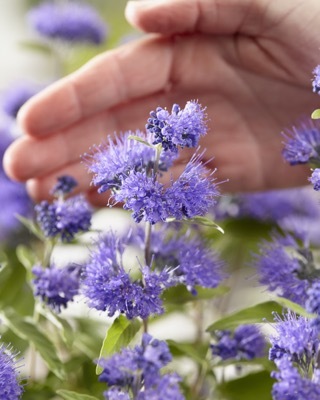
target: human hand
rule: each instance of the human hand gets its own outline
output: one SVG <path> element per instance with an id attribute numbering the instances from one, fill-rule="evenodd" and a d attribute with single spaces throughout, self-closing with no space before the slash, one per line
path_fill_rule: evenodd
<path id="1" fill-rule="evenodd" d="M 147 0 L 128 4 L 127 17 L 131 23 L 148 32 L 157 32 L 138 41 L 98 56 L 78 71 L 51 86 L 24 106 L 19 116 L 20 125 L 27 134 L 15 142 L 5 155 L 5 168 L 12 178 L 28 182 L 29 191 L 36 199 L 45 198 L 57 176 L 71 174 L 79 181 L 81 190 L 87 191 L 92 201 L 96 201 L 95 191 L 89 188 L 90 177 L 80 162 L 80 156 L 94 143 L 100 143 L 108 133 L 144 127 L 149 111 L 160 105 L 171 107 L 172 103 L 183 105 L 190 99 L 197 99 L 205 107 L 211 120 L 209 133 L 201 142 L 201 146 L 207 148 L 206 158 L 216 157 L 208 166 L 218 168 L 217 179 L 221 181 L 230 178 L 223 186 L 223 190 L 238 191 L 266 189 L 306 183 L 307 169 L 300 167 L 291 168 L 282 161 L 280 131 L 289 126 L 302 114 L 309 115 L 316 106 L 318 98 L 311 91 L 311 72 L 320 59 L 317 52 L 320 42 L 318 31 L 319 3 L 315 0 L 272 0 Z M 185 160 L 181 159 L 176 168 L 176 172 L 180 170 Z M 99 203 L 106 201 L 100 196 Z"/>

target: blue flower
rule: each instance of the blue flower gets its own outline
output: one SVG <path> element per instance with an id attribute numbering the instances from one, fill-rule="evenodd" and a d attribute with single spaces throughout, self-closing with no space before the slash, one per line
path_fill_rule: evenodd
<path id="1" fill-rule="evenodd" d="M 33 280 L 34 290 L 34 295 L 39 296 L 42 300 L 46 304 L 57 313 L 61 312 L 61 308 L 66 308 L 69 302 L 73 301 L 75 295 L 77 295 L 79 291 L 80 277 L 80 268 L 74 265 L 70 265 L 64 268 L 58 268 L 53 265 L 49 265 L 51 266 L 45 269 L 40 266 L 33 267 L 32 272 L 36 278 Z"/>
<path id="2" fill-rule="evenodd" d="M 185 218 L 192 218 L 196 216 L 204 216 L 215 203 L 219 193 L 217 186 L 212 177 L 213 171 L 211 175 L 200 160 L 202 155 L 195 154 L 188 163 L 180 176 L 168 189 L 166 193 L 166 201 L 168 205 L 168 216 L 173 217 L 177 220 L 181 220 Z"/>
<path id="3" fill-rule="evenodd" d="M 3 111 L 12 118 L 16 118 L 18 112 L 25 102 L 26 102 L 32 97 L 40 91 L 40 87 L 30 83 L 26 82 L 20 82 L 7 89 L 2 95 L 1 103 Z"/>
<path id="4" fill-rule="evenodd" d="M 285 160 L 291 164 L 291 165 L 304 164 L 309 162 L 314 163 L 319 163 L 320 159 L 320 127 L 319 122 L 313 120 L 309 120 L 305 122 L 302 122 L 299 126 L 295 126 L 290 130 L 284 136 L 286 140 L 284 144 L 284 148 L 282 153 Z"/>
<path id="5" fill-rule="evenodd" d="M 290 360 L 286 357 L 275 361 L 279 371 L 272 373 L 272 377 L 279 381 L 273 385 L 272 392 L 273 400 L 301 400 L 299 399 L 318 400 L 320 397 L 320 386 L 319 381 L 315 381 L 301 376 L 297 368 L 295 368 Z"/>
<path id="6" fill-rule="evenodd" d="M 98 380 L 107 383 L 110 388 L 104 395 L 107 400 L 130 399 L 129 392 L 134 393 L 134 397 L 140 400 L 158 400 L 162 399 L 175 400 L 183 400 L 178 384 L 180 377 L 175 374 L 168 374 L 162 375 L 161 370 L 171 361 L 172 357 L 167 345 L 164 341 L 159 341 L 148 334 L 144 334 L 142 340 L 142 344 L 132 349 L 124 349 L 118 354 L 114 355 L 108 359 L 99 359 L 98 364 L 104 369 Z"/>
<path id="7" fill-rule="evenodd" d="M 320 65 L 319 65 L 313 70 L 314 78 L 312 82 L 313 92 L 318 93 L 320 92 Z"/>
<path id="8" fill-rule="evenodd" d="M 161 221 L 165 221 L 169 215 L 164 190 L 164 186 L 155 179 L 157 178 L 153 175 L 148 176 L 145 172 L 133 172 L 122 182 L 121 190 L 114 195 L 116 201 L 124 203 L 123 209 L 130 210 L 133 212 L 132 216 L 137 223 L 143 220 L 154 224 Z"/>
<path id="9" fill-rule="evenodd" d="M 316 315 L 315 319 L 312 321 L 314 326 L 318 327 L 318 331 L 320 327 L 320 281 L 315 281 L 309 289 L 308 288 L 307 295 L 307 300 L 305 305 L 306 309 L 309 313 L 314 314 Z"/>
<path id="10" fill-rule="evenodd" d="M 220 357 L 224 360 L 231 359 L 241 360 L 246 359 L 250 360 L 264 355 L 266 347 L 266 342 L 259 329 L 259 328 L 253 325 L 241 325 L 233 332 L 228 330 L 216 331 L 212 334 L 216 340 L 216 344 L 211 344 L 211 348 L 212 354 Z"/>
<path id="11" fill-rule="evenodd" d="M 16 355 L 12 353 L 11 349 L 1 343 L 0 348 L 0 396 L 1 400 L 16 400 L 20 399 L 23 392 L 23 388 L 20 383 L 20 379 L 16 365 L 17 361 L 16 359 Z"/>
<path id="12" fill-rule="evenodd" d="M 120 189 L 122 184 L 132 171 L 139 172 L 150 170 L 154 167 L 155 157 L 155 149 L 144 144 L 136 140 L 129 139 L 129 136 L 137 136 L 150 143 L 152 142 L 152 135 L 146 135 L 139 131 L 133 132 L 129 131 L 119 136 L 109 137 L 108 142 L 101 145 L 95 148 L 93 154 L 85 154 L 84 158 L 88 166 L 89 171 L 94 174 L 92 182 L 95 186 L 99 186 L 98 192 L 101 193 L 109 189 Z M 159 168 L 160 171 L 166 171 L 171 165 L 176 156 L 173 152 L 161 153 Z"/>
<path id="13" fill-rule="evenodd" d="M 206 134 L 207 130 L 206 121 L 206 114 L 200 104 L 195 101 L 188 101 L 184 109 L 181 109 L 179 105 L 174 104 L 170 114 L 167 110 L 160 107 L 150 113 L 150 117 L 146 126 L 147 131 L 153 133 L 155 137 L 154 144 L 161 143 L 164 150 L 170 150 L 177 151 L 177 147 L 197 147 L 200 137 Z"/>
<path id="14" fill-rule="evenodd" d="M 72 176 L 64 175 L 66 176 L 61 176 L 57 178 L 57 183 L 53 188 L 51 193 L 58 197 L 63 196 L 71 192 L 78 184 L 78 183 Z"/>
<path id="15" fill-rule="evenodd" d="M 315 191 L 320 191 L 320 168 L 315 168 L 317 169 L 313 170 L 311 177 L 310 176 L 309 180 L 313 185 Z"/>
<path id="16" fill-rule="evenodd" d="M 37 216 L 37 221 L 46 237 L 59 237 L 62 241 L 67 242 L 71 241 L 78 232 L 85 232 L 89 230 L 91 223 L 92 210 L 82 195 L 78 195 L 64 200 L 57 200 L 52 203 L 47 201 L 43 201 L 35 207 L 35 209 Z"/>
<path id="17" fill-rule="evenodd" d="M 272 242 L 264 242 L 260 250 L 260 254 L 256 256 L 254 263 L 258 270 L 260 283 L 267 286 L 269 291 L 276 292 L 282 296 L 300 304 L 304 305 L 307 297 L 306 292 L 311 282 L 317 276 L 311 251 L 306 248 L 300 247 L 297 241 L 292 236 L 288 235 L 284 237 L 278 235 L 274 237 Z"/>
<path id="18" fill-rule="evenodd" d="M 147 318 L 150 314 L 159 314 L 163 312 L 162 301 L 160 297 L 164 289 L 172 284 L 169 272 L 165 269 L 159 273 L 153 272 L 147 266 L 141 269 L 141 280 L 133 280 L 129 274 L 124 269 L 122 262 L 122 257 L 124 250 L 124 244 L 120 239 L 116 239 L 112 233 L 99 240 L 97 247 L 91 254 L 90 260 L 85 267 L 83 274 L 82 291 L 88 301 L 89 306 L 98 310 L 107 311 L 109 316 L 113 316 L 117 312 L 125 314 L 128 319 L 139 317 L 143 319 Z"/>
<path id="19" fill-rule="evenodd" d="M 60 2 L 56 3 L 49 1 L 40 4 L 29 11 L 28 18 L 31 25 L 40 35 L 46 38 L 55 39 L 70 42 L 85 42 L 98 45 L 104 42 L 107 32 L 107 28 L 105 23 L 94 8 L 89 5 L 78 3 L 74 1 L 66 2 Z"/>

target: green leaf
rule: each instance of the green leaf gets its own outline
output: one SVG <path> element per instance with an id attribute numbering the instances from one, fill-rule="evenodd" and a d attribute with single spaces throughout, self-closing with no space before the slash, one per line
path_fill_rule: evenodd
<path id="1" fill-rule="evenodd" d="M 309 318 L 313 318 L 314 316 L 306 311 L 302 306 L 287 299 L 282 297 L 277 297 L 275 300 L 277 303 L 283 307 L 291 310 L 297 314 Z"/>
<path id="2" fill-rule="evenodd" d="M 84 394 L 80 394 L 72 391 L 64 390 L 58 390 L 57 393 L 60 396 L 64 399 L 67 400 L 99 400 L 99 399 L 93 396 L 88 395 Z"/>
<path id="3" fill-rule="evenodd" d="M 64 379 L 65 375 L 63 366 L 62 362 L 58 359 L 55 348 L 53 344 L 49 339 L 49 338 L 42 333 L 30 318 L 22 318 L 17 315 L 13 310 L 9 310 L 5 314 L 1 314 L 1 319 L 4 324 L 10 329 L 19 337 L 33 344 L 35 348 L 39 353 L 47 365 L 50 370 L 60 379 Z"/>
<path id="4" fill-rule="evenodd" d="M 265 319 L 269 320 L 273 320 L 273 312 L 277 312 L 281 314 L 283 310 L 283 306 L 281 306 L 278 302 L 274 301 L 268 301 L 266 302 L 257 304 L 257 305 L 238 311 L 215 322 L 207 328 L 208 333 L 209 332 L 217 330 L 229 329 L 233 329 L 242 324 L 247 324 L 262 323 Z"/>
<path id="5" fill-rule="evenodd" d="M 313 119 L 320 119 L 320 109 L 317 109 L 312 112 L 311 117 Z"/>
<path id="6" fill-rule="evenodd" d="M 187 356 L 192 359 L 196 362 L 201 365 L 203 365 L 205 361 L 206 354 L 208 350 L 209 345 L 204 343 L 200 346 L 193 343 L 179 343 L 173 340 L 167 340 L 167 343 L 173 356 Z"/>
<path id="7" fill-rule="evenodd" d="M 52 49 L 48 45 L 41 42 L 31 41 L 23 41 L 19 43 L 19 46 L 22 48 L 29 50 L 40 52 L 48 54 L 48 55 L 52 53 Z"/>
<path id="8" fill-rule="evenodd" d="M 224 234 L 224 232 L 223 228 L 210 219 L 206 217 L 201 216 L 197 216 L 189 219 L 176 220 L 175 218 L 171 217 L 166 219 L 166 222 L 170 223 L 171 222 L 180 222 L 188 224 L 196 224 L 210 227 L 215 229 Z"/>
<path id="9" fill-rule="evenodd" d="M 35 265 L 36 261 L 36 259 L 34 253 L 31 249 L 24 245 L 19 245 L 16 250 L 17 257 L 18 259 L 25 268 L 29 271 L 31 271 L 32 267 Z"/>
<path id="10" fill-rule="evenodd" d="M 274 381 L 270 376 L 270 372 L 264 372 L 252 373 L 250 374 L 238 379 L 231 380 L 219 386 L 219 390 L 222 395 L 224 400 L 239 400 L 239 394 L 241 399 L 252 400 L 272 400 L 271 392 Z"/>
<path id="11" fill-rule="evenodd" d="M 134 140 L 143 144 L 149 147 L 154 148 L 156 148 L 153 145 L 146 141 L 142 138 L 138 136 L 134 135 L 129 135 L 128 138 L 130 140 Z"/>
<path id="12" fill-rule="evenodd" d="M 141 327 L 141 323 L 137 320 L 128 320 L 125 316 L 120 315 L 117 319 L 115 319 L 112 325 L 108 330 L 101 349 L 100 353 L 99 358 L 107 357 L 117 352 L 130 343 L 137 333 Z M 97 365 L 96 369 L 96 373 L 99 374 L 102 372 L 101 366 Z"/>
<path id="13" fill-rule="evenodd" d="M 16 218 L 33 234 L 39 239 L 42 241 L 46 240 L 42 232 L 38 226 L 31 220 L 20 215 L 16 215 Z"/>
<path id="14" fill-rule="evenodd" d="M 172 287 L 165 290 L 162 296 L 166 304 L 180 305 L 188 302 L 200 300 L 210 299 L 221 296 L 227 293 L 230 289 L 226 286 L 220 286 L 216 288 L 212 289 L 205 288 L 201 287 L 196 287 L 197 295 L 194 295 L 189 292 L 184 285 L 177 285 L 179 286 Z"/>

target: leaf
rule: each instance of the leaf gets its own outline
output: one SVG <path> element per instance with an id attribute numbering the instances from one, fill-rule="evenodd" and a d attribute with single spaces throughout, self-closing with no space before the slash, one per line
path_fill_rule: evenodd
<path id="1" fill-rule="evenodd" d="M 64 379 L 65 375 L 63 365 L 56 355 L 56 350 L 53 344 L 49 339 L 49 338 L 42 333 L 30 318 L 22 318 L 17 315 L 12 309 L 5 314 L 1 314 L 1 321 L 19 337 L 33 344 L 35 348 L 39 353 L 47 365 L 50 370 L 60 379 Z"/>
<path id="2" fill-rule="evenodd" d="M 134 140 L 143 144 L 149 147 L 154 148 L 154 146 L 140 137 L 135 135 L 129 135 L 128 138 L 130 140 Z"/>
<path id="3" fill-rule="evenodd" d="M 42 241 L 46 240 L 42 232 L 38 226 L 31 220 L 20 215 L 17 215 L 16 213 L 16 218 L 33 234 L 39 239 Z"/>
<path id="4" fill-rule="evenodd" d="M 57 393 L 60 396 L 64 399 L 67 400 L 99 400 L 99 399 L 93 396 L 88 395 L 84 394 L 80 394 L 72 391 L 64 390 L 58 390 Z"/>
<path id="5" fill-rule="evenodd" d="M 317 109 L 312 112 L 311 117 L 313 119 L 320 119 L 320 109 Z"/>
<path id="6" fill-rule="evenodd" d="M 208 344 L 203 343 L 201 346 L 197 345 L 193 343 L 179 343 L 173 340 L 167 340 L 167 343 L 173 356 L 187 356 L 189 357 L 202 366 L 205 361 L 206 354 L 208 350 Z"/>
<path id="7" fill-rule="evenodd" d="M 109 356 L 117 352 L 129 344 L 141 327 L 141 323 L 137 320 L 130 320 L 121 315 L 115 319 L 112 325 L 108 330 L 102 346 L 100 351 L 99 360 L 104 357 Z M 103 370 L 101 366 L 97 365 L 96 369 L 96 373 L 100 374 Z"/>
<path id="8" fill-rule="evenodd" d="M 277 297 L 275 300 L 276 302 L 284 308 L 290 309 L 291 310 L 297 314 L 308 318 L 313 318 L 314 316 L 306 311 L 302 306 L 288 299 L 281 297 Z"/>
<path id="9" fill-rule="evenodd" d="M 219 390 L 222 395 L 224 400 L 239 400 L 239 393 L 241 398 L 241 399 L 252 400 L 272 400 L 271 392 L 274 381 L 270 376 L 270 372 L 264 372 L 252 373 L 250 374 L 238 379 L 231 380 L 219 386 Z"/>
<path id="10" fill-rule="evenodd" d="M 191 294 L 184 285 L 179 285 L 165 290 L 162 296 L 164 301 L 168 304 L 180 305 L 188 302 L 201 300 L 210 299 L 226 294 L 230 289 L 226 286 L 220 286 L 216 288 L 212 289 L 200 287 L 196 287 L 197 295 Z"/>
<path id="11" fill-rule="evenodd" d="M 210 219 L 206 217 L 201 216 L 197 216 L 189 219 L 176 220 L 175 218 L 171 217 L 166 219 L 166 222 L 170 223 L 171 222 L 180 222 L 188 224 L 196 224 L 211 227 L 217 230 L 223 234 L 224 234 L 224 232 L 223 228 Z"/>
<path id="12" fill-rule="evenodd" d="M 24 245 L 19 245 L 16 250 L 17 257 L 18 259 L 25 268 L 29 271 L 31 271 L 31 270 L 36 263 L 36 259 L 34 253 L 31 249 Z"/>
<path id="13" fill-rule="evenodd" d="M 273 313 L 275 312 L 282 313 L 283 307 L 278 302 L 274 301 L 267 301 L 245 309 L 238 311 L 215 322 L 207 328 L 208 333 L 209 332 L 217 330 L 229 329 L 233 329 L 242 324 L 247 324 L 262 323 L 265 319 L 269 320 L 273 320 Z"/>
<path id="14" fill-rule="evenodd" d="M 19 46 L 25 49 L 40 52 L 50 54 L 52 53 L 52 49 L 47 45 L 41 42 L 31 41 L 23 41 L 19 43 Z"/>

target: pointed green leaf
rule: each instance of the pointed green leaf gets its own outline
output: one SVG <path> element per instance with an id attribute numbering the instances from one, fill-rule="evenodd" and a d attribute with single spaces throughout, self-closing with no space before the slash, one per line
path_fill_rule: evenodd
<path id="1" fill-rule="evenodd" d="M 60 396 L 65 400 L 99 400 L 99 399 L 93 396 L 88 395 L 84 394 L 80 394 L 72 391 L 64 390 L 58 390 L 57 393 Z"/>
<path id="2" fill-rule="evenodd" d="M 36 262 L 36 258 L 34 253 L 31 249 L 24 245 L 19 245 L 16 250 L 17 257 L 18 259 L 25 268 L 29 271 L 30 271 L 35 264 Z"/>
<path id="3" fill-rule="evenodd" d="M 238 311 L 215 322 L 207 328 L 208 332 L 216 330 L 231 329 L 235 328 L 241 324 L 247 324 L 262 323 L 265 319 L 271 321 L 273 320 L 273 312 L 282 313 L 284 307 L 275 301 L 268 301 L 266 302 L 257 304 L 257 305 Z"/>
<path id="4" fill-rule="evenodd" d="M 166 221 L 167 222 L 180 222 L 188 224 L 196 224 L 211 227 L 217 230 L 223 234 L 224 234 L 224 230 L 220 226 L 210 219 L 206 217 L 201 216 L 197 216 L 189 219 L 176 220 L 175 218 L 171 217 L 167 218 Z"/>
<path id="5" fill-rule="evenodd" d="M 300 305 L 291 301 L 291 300 L 282 297 L 278 297 L 274 300 L 280 305 L 284 308 L 286 308 L 295 312 L 295 313 L 305 317 L 310 318 L 314 317 L 315 316 L 309 313 Z"/>
<path id="6" fill-rule="evenodd" d="M 197 296 L 190 293 L 184 285 L 180 285 L 173 287 L 169 288 L 164 291 L 162 297 L 166 304 L 172 304 L 177 305 L 186 303 L 192 301 L 210 299 L 221 296 L 227 293 L 230 289 L 226 286 L 220 286 L 216 288 L 212 289 L 200 287 L 196 286 Z"/>
<path id="7" fill-rule="evenodd" d="M 47 45 L 41 42 L 31 41 L 23 41 L 19 43 L 19 46 L 25 49 L 49 54 L 52 53 L 52 49 Z"/>
<path id="8" fill-rule="evenodd" d="M 312 112 L 311 117 L 313 119 L 320 119 L 320 109 L 317 109 Z"/>
<path id="9" fill-rule="evenodd" d="M 38 226 L 31 220 L 20 215 L 16 215 L 16 218 L 33 234 L 39 239 L 42 241 L 46 239 L 45 238 L 42 232 Z"/>
<path id="10" fill-rule="evenodd" d="M 209 346 L 208 344 L 204 343 L 200 346 L 193 343 L 180 343 L 173 340 L 167 340 L 167 343 L 173 356 L 186 356 L 190 358 L 196 362 L 201 365 L 205 362 L 206 354 L 208 350 Z"/>
<path id="11" fill-rule="evenodd" d="M 113 323 L 111 327 L 108 330 L 101 349 L 100 353 L 99 358 L 107 357 L 119 351 L 130 343 L 137 333 L 141 327 L 141 323 L 137 320 L 128 320 L 125 316 L 120 315 Z M 102 372 L 102 368 L 97 364 L 96 373 L 99 374 Z"/>
<path id="12" fill-rule="evenodd" d="M 49 338 L 42 333 L 30 318 L 22 318 L 16 314 L 13 310 L 8 310 L 7 314 L 1 314 L 1 319 L 3 323 L 19 337 L 33 344 L 35 348 L 39 353 L 47 365 L 50 370 L 59 378 L 63 380 L 65 375 L 62 362 L 58 359 L 55 348 L 53 344 L 49 339 Z"/>
<path id="13" fill-rule="evenodd" d="M 134 140 L 143 144 L 149 147 L 154 148 L 154 146 L 140 137 L 135 135 L 129 135 L 128 138 L 130 140 Z"/>

